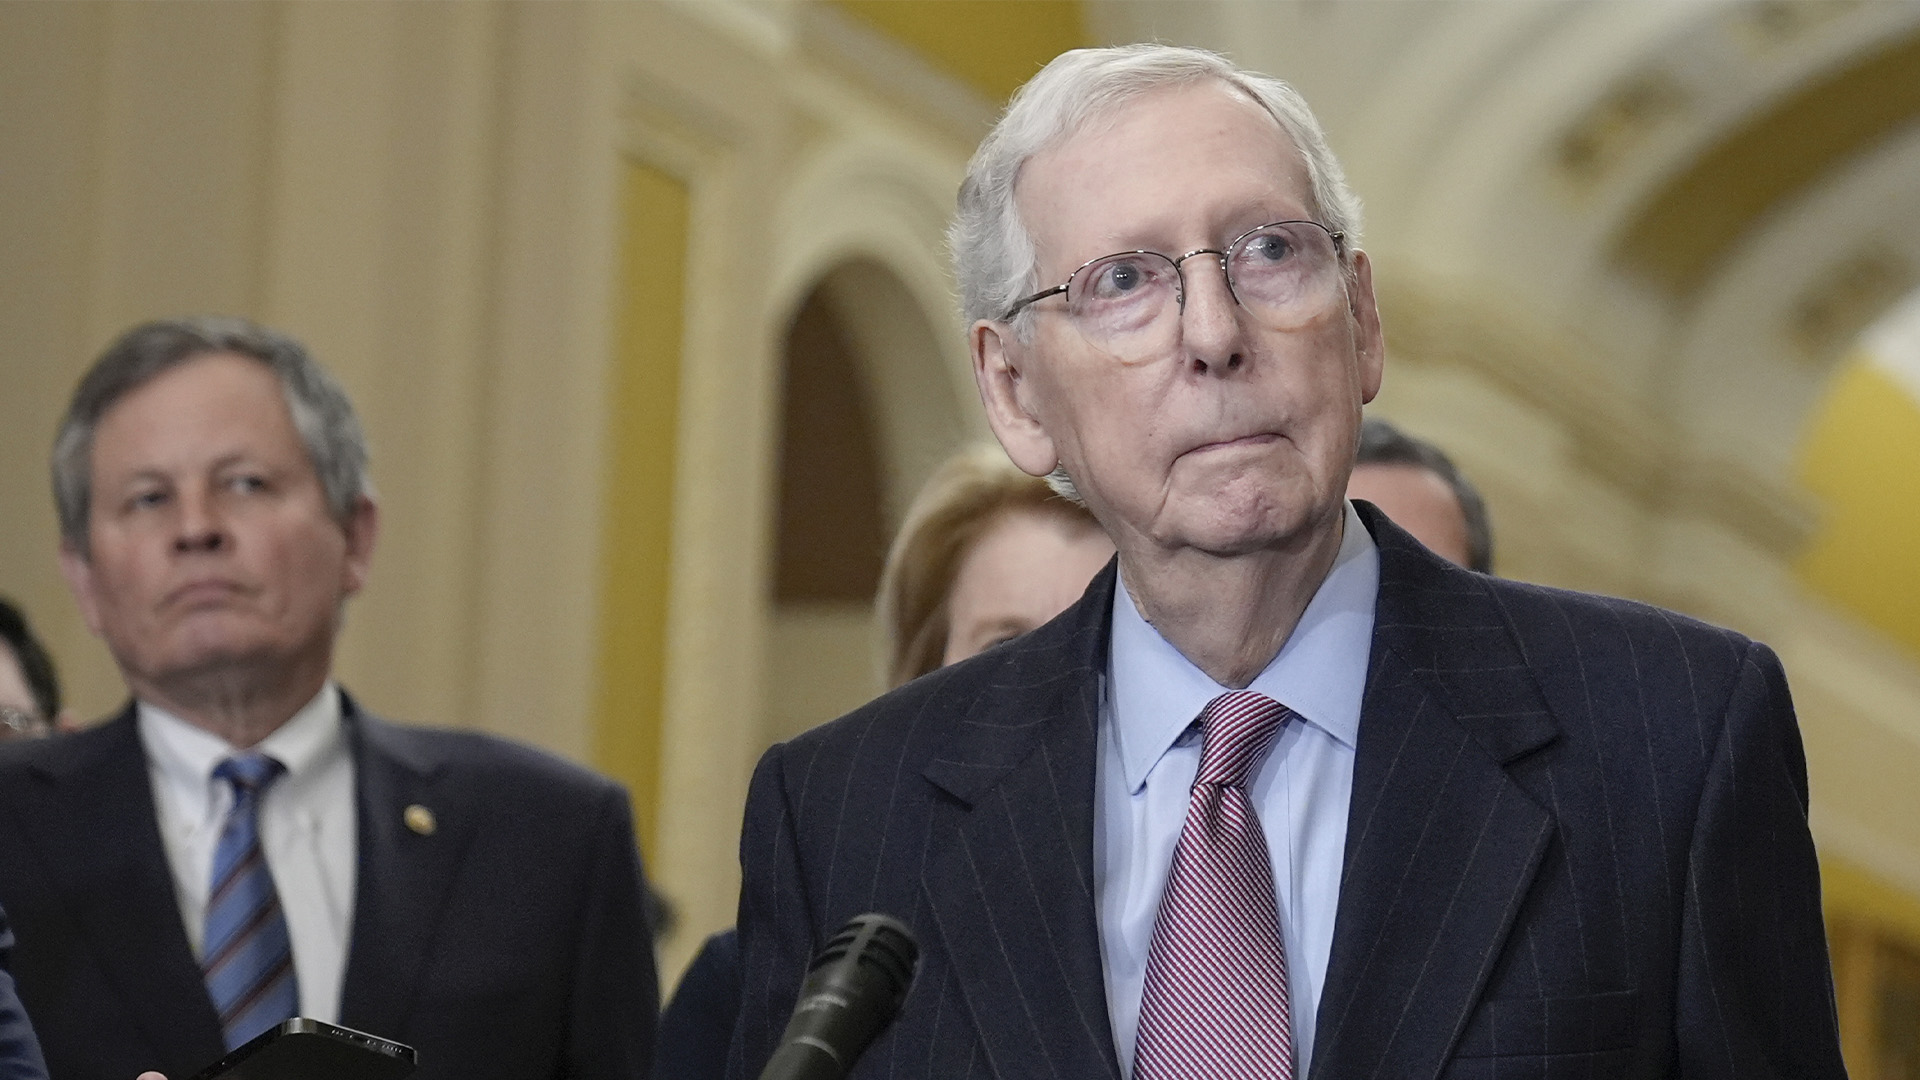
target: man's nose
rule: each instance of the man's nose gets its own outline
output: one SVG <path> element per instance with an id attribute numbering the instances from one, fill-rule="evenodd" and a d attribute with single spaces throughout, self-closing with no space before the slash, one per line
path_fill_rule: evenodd
<path id="1" fill-rule="evenodd" d="M 175 532 L 174 549 L 180 553 L 201 553 L 221 550 L 228 542 L 226 530 L 214 501 L 207 492 L 183 492 L 178 495 L 176 505 L 178 509 Z"/>
<path id="2" fill-rule="evenodd" d="M 1243 312 L 1230 287 L 1221 258 L 1211 253 L 1192 256 L 1182 267 L 1184 301 L 1180 311 L 1182 339 L 1185 358 L 1196 373 L 1221 375 L 1242 369 L 1248 357 L 1242 322 Z"/>

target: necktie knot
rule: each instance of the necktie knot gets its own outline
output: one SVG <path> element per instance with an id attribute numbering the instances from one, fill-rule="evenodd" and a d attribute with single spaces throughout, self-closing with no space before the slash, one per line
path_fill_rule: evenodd
<path id="1" fill-rule="evenodd" d="M 285 771 L 285 766 L 277 760 L 257 752 L 247 752 L 230 757 L 220 762 L 213 771 L 214 778 L 227 781 L 234 787 L 236 796 L 245 795 L 256 795 Z"/>
<path id="2" fill-rule="evenodd" d="M 1202 711 L 1203 747 L 1195 784 L 1241 788 L 1270 749 L 1274 738 L 1290 713 L 1285 706 L 1261 694 L 1250 691 L 1233 691 L 1214 698 Z"/>

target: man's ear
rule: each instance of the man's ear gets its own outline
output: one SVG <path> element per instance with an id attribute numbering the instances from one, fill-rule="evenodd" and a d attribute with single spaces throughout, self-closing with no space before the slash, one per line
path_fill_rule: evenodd
<path id="1" fill-rule="evenodd" d="M 59 552 L 59 562 L 62 574 L 74 596 L 89 630 L 97 636 L 101 634 L 101 625 L 94 572 L 88 557 L 67 541 L 62 541 Z"/>
<path id="2" fill-rule="evenodd" d="M 1373 401 L 1381 388 L 1384 372 L 1384 338 L 1373 285 L 1370 260 L 1364 251 L 1355 251 L 1353 257 L 1354 273 L 1349 290 L 1350 311 L 1355 331 L 1355 345 L 1362 381 L 1363 403 Z"/>
<path id="3" fill-rule="evenodd" d="M 356 497 L 354 505 L 343 526 L 346 543 L 346 564 L 343 588 L 345 595 L 352 595 L 361 589 L 367 580 L 379 530 L 379 507 L 371 496 L 362 494 Z"/>
<path id="4" fill-rule="evenodd" d="M 1029 475 L 1045 477 L 1060 464 L 1056 447 L 1026 403 L 1031 391 L 1023 365 L 1029 352 L 1014 339 L 1010 324 L 983 320 L 972 325 L 969 340 L 975 378 L 990 427 L 1014 464 Z"/>

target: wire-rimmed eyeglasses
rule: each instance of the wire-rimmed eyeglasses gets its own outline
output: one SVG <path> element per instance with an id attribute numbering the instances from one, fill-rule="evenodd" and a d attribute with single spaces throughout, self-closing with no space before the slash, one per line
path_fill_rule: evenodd
<path id="1" fill-rule="evenodd" d="M 1295 329 L 1323 311 L 1338 275 L 1345 234 L 1313 221 L 1286 220 L 1261 225 L 1238 236 L 1223 249 L 1195 249 L 1176 258 L 1148 250 L 1124 251 L 1082 263 L 1062 284 L 1025 296 L 1010 306 L 1001 321 L 1012 321 L 1023 309 L 1054 295 L 1065 294 L 1066 313 L 1091 342 L 1123 356 L 1149 348 L 1179 320 L 1165 317 L 1185 307 L 1183 262 L 1200 255 L 1214 255 L 1223 271 L 1231 297 L 1273 329 Z"/>

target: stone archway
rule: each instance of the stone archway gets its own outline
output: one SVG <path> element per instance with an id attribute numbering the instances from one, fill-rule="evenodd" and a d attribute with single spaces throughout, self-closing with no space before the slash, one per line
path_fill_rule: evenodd
<path id="1" fill-rule="evenodd" d="M 863 703 L 881 690 L 871 609 L 887 545 L 903 510 L 930 470 L 959 444 L 968 428 L 954 395 L 934 322 L 895 274 L 876 260 L 855 256 L 830 269 L 798 303 L 783 340 L 769 672 L 768 736 L 781 739 Z"/>

